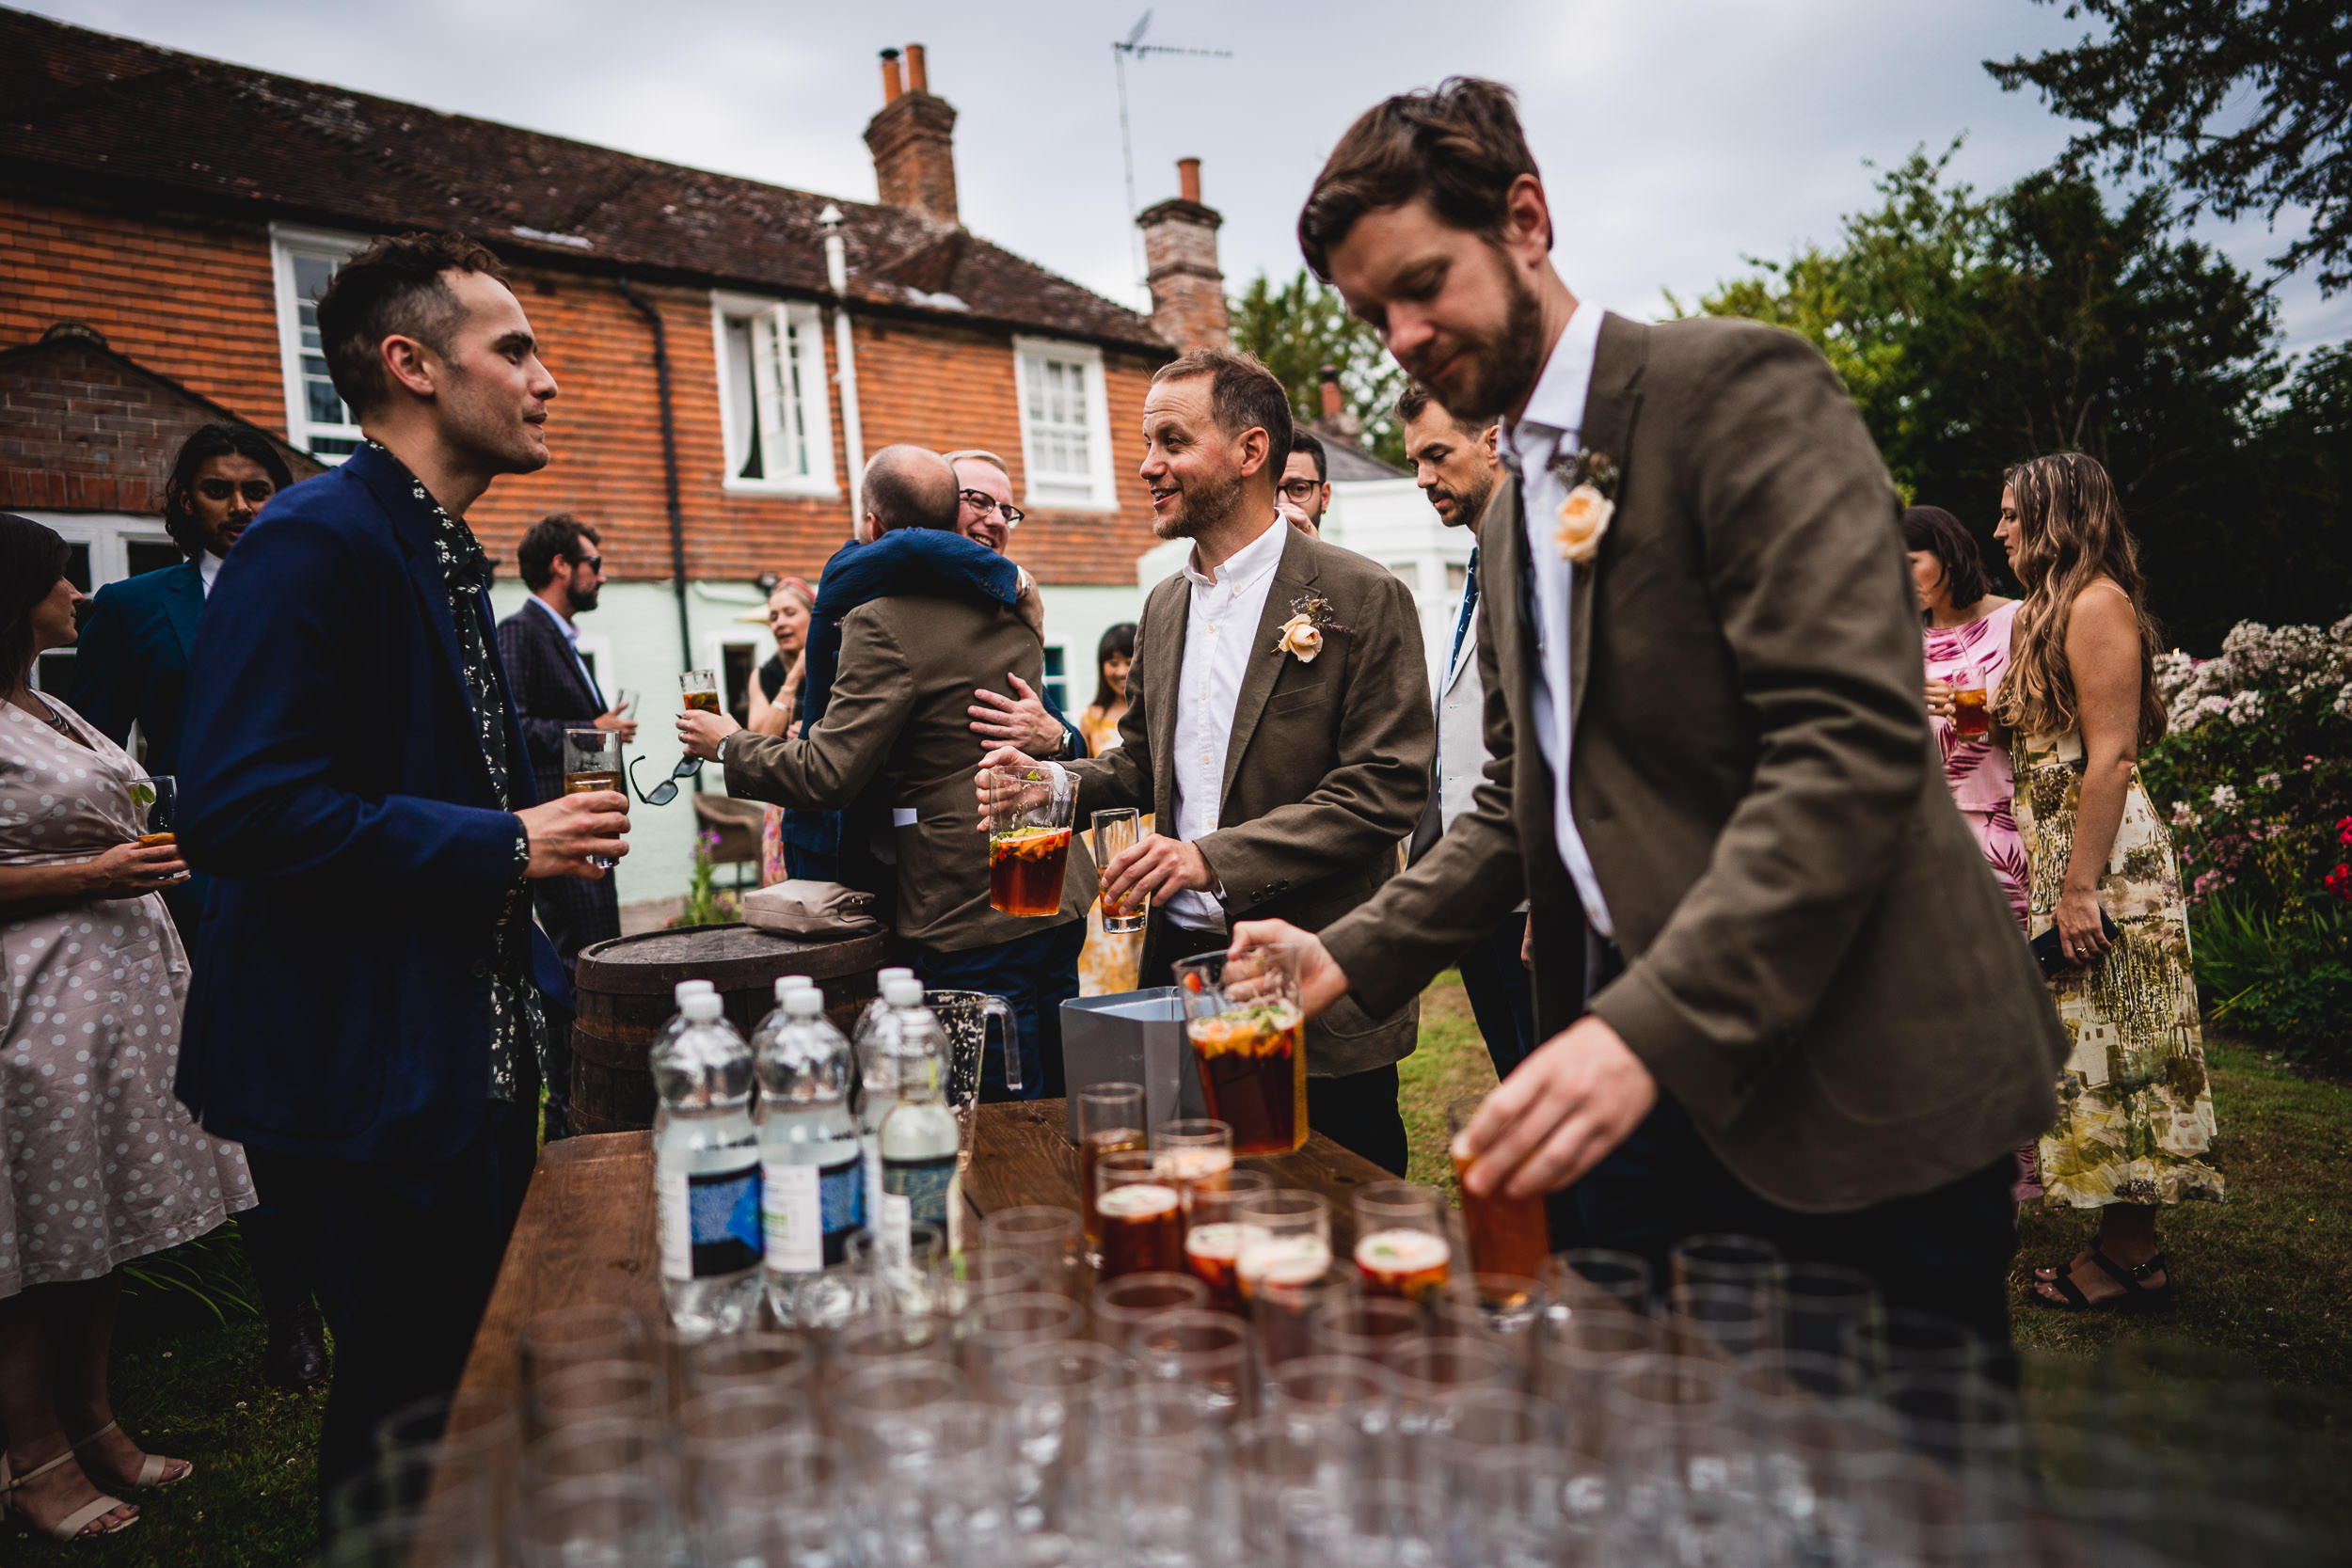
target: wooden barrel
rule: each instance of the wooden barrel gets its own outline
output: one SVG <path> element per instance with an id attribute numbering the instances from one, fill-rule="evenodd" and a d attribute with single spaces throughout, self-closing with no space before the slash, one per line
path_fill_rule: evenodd
<path id="1" fill-rule="evenodd" d="M 657 931 L 601 942 L 580 951 L 574 974 L 577 1013 L 572 1029 L 571 1126 L 580 1132 L 606 1132 L 650 1128 L 657 1101 L 646 1057 L 652 1039 L 675 1010 L 674 987 L 685 979 L 708 979 L 722 997 L 726 1017 L 747 1036 L 774 1005 L 773 985 L 780 976 L 803 974 L 818 984 L 832 1020 L 847 1033 L 878 989 L 877 971 L 890 961 L 892 939 L 886 932 L 843 940 L 803 941 L 740 923 Z"/>

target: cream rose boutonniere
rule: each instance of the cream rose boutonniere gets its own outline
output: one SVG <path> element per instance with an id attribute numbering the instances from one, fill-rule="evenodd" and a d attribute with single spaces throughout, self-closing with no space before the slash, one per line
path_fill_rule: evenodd
<path id="1" fill-rule="evenodd" d="M 1558 510 L 1554 542 L 1563 558 L 1573 565 L 1587 565 L 1595 561 L 1613 516 L 1619 471 L 1605 454 L 1581 451 L 1560 460 L 1555 470 L 1568 489 Z"/>
<path id="2" fill-rule="evenodd" d="M 1289 655 L 1303 663 L 1311 663 L 1323 651 L 1326 632 L 1345 633 L 1348 629 L 1333 622 L 1329 601 L 1318 595 L 1306 594 L 1293 600 L 1291 616 L 1281 626 L 1273 651 Z"/>
<path id="3" fill-rule="evenodd" d="M 1323 632 L 1306 613 L 1299 613 L 1291 617 L 1282 626 L 1278 643 L 1278 651 L 1286 652 L 1303 663 L 1311 663 L 1321 651 L 1323 644 Z"/>

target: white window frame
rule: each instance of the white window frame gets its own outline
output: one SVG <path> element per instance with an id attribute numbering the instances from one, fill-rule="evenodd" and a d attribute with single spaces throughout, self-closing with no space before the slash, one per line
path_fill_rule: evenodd
<path id="1" fill-rule="evenodd" d="M 713 292 L 711 299 L 723 455 L 747 450 L 751 432 L 744 427 L 732 387 L 728 328 L 730 321 L 767 322 L 781 341 L 793 342 L 800 371 L 802 435 L 807 471 L 802 474 L 755 479 L 738 477 L 733 457 L 723 455 L 723 488 L 728 492 L 831 498 L 839 495 L 833 436 L 830 381 L 825 359 L 822 311 L 815 303 Z M 755 399 L 758 399 L 760 373 L 755 365 L 753 373 Z M 757 328 L 755 325 L 755 353 L 758 354 Z M 781 420 L 783 409 L 775 409 L 774 418 Z"/>
<path id="2" fill-rule="evenodd" d="M 1013 338 L 1015 394 L 1021 427 L 1025 491 L 1024 505 L 1030 510 L 1113 512 L 1118 506 L 1113 467 L 1113 436 L 1109 424 L 1102 350 L 1094 345 L 1023 336 Z M 1051 360 L 1080 368 L 1084 376 L 1089 445 L 1089 474 L 1086 485 L 1050 481 L 1041 483 L 1036 436 L 1028 404 L 1029 364 L 1041 360 Z"/>
<path id="3" fill-rule="evenodd" d="M 320 436 L 357 441 L 362 437 L 358 425 L 326 424 L 310 420 L 304 392 L 299 301 L 295 289 L 294 261 L 296 256 L 328 260 L 339 265 L 370 243 L 367 236 L 275 224 L 270 229 L 288 443 L 327 465 L 340 465 L 350 453 L 312 451 L 311 440 Z"/>

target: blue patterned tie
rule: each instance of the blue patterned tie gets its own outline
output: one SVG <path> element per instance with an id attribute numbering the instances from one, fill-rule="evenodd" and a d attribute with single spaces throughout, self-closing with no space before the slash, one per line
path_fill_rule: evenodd
<path id="1" fill-rule="evenodd" d="M 1475 543 L 1468 563 L 1465 595 L 1454 631 L 1447 667 L 1450 671 L 1459 656 L 1466 636 L 1471 625 L 1479 594 L 1479 547 Z"/>

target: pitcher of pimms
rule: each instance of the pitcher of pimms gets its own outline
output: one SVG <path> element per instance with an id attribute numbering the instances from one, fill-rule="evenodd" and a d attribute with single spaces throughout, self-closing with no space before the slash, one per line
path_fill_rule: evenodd
<path id="1" fill-rule="evenodd" d="M 1186 1030 L 1210 1117 L 1231 1126 L 1233 1155 L 1289 1153 L 1303 1146 L 1309 1135 L 1304 1024 L 1295 956 L 1285 949 L 1254 948 L 1234 958 L 1216 952 L 1176 962 L 1172 968 L 1185 1012 Z"/>
<path id="2" fill-rule="evenodd" d="M 1053 763 L 1025 763 L 988 769 L 985 774 L 992 908 L 1005 914 L 1021 917 L 1047 917 L 1059 913 L 1072 835 L 1077 780 L 1064 768 Z"/>

